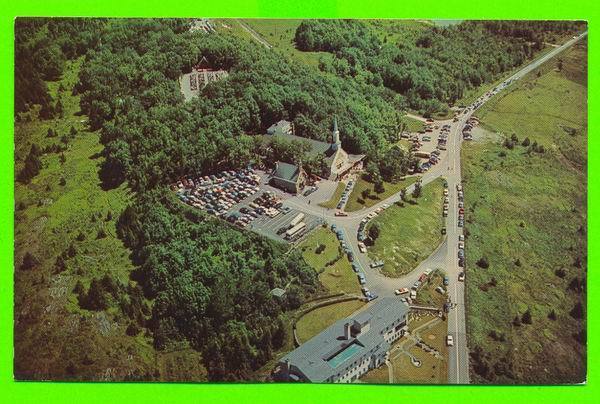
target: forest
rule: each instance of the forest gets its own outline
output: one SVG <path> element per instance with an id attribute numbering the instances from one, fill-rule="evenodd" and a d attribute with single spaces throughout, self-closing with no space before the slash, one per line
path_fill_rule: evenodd
<path id="1" fill-rule="evenodd" d="M 321 70 L 377 86 L 384 86 L 405 97 L 409 107 L 427 116 L 451 106 L 463 96 L 464 91 L 495 79 L 497 75 L 520 65 L 543 47 L 543 41 L 547 33 L 565 34 L 584 27 L 582 22 L 563 22 L 556 24 L 540 21 L 469 21 L 446 27 L 434 27 L 424 30 L 414 43 L 407 39 L 394 43 L 388 42 L 386 37 L 382 40 L 361 20 L 304 20 L 295 33 L 296 46 L 303 51 L 325 51 L 333 54 L 335 58 L 322 58 L 320 65 Z"/>
<path id="2" fill-rule="evenodd" d="M 62 101 L 51 97 L 46 84 L 60 77 L 66 60 L 84 58 L 74 94 L 80 95 L 81 114 L 88 117 L 89 129 L 100 133 L 104 160 L 99 175 L 103 189 L 111 190 L 125 183 L 135 196 L 127 208 L 118 214 L 117 233 L 132 253 L 134 287 L 123 285 L 108 276 L 95 279 L 87 289 L 81 283 L 75 287 L 81 309 L 99 312 L 114 303 L 131 322 L 127 333 L 134 337 L 143 329 L 149 332 L 158 351 L 184 341 L 201 353 L 210 380 L 246 380 L 270 359 L 286 338 L 285 312 L 299 307 L 303 300 L 320 289 L 316 274 L 295 252 L 287 253 L 285 247 L 251 233 L 240 231 L 176 202 L 166 185 L 183 175 L 207 175 L 223 169 L 238 168 L 263 157 L 267 164 L 278 158 L 291 161 L 302 159 L 309 172 L 319 172 L 323 161 L 306 159 L 302 148 L 294 144 L 266 144 L 261 136 L 271 124 L 281 119 L 293 120 L 297 135 L 327 141 L 333 116 L 337 116 L 343 146 L 348 152 L 367 154 L 369 176 L 376 182 L 399 179 L 408 169 L 413 156 L 395 145 L 405 110 L 412 108 L 431 113 L 460 98 L 463 90 L 490 80 L 494 75 L 518 65 L 531 54 L 536 27 L 469 22 L 450 28 L 431 28 L 414 42 L 393 44 L 378 40 L 360 21 L 304 21 L 298 29 L 295 42 L 300 50 L 320 50 L 335 53 L 335 59 L 320 71 L 293 62 L 278 53 L 232 35 L 189 32 L 189 19 L 128 20 L 116 19 L 19 19 L 16 25 L 15 114 L 18 120 L 35 110 L 41 120 L 61 117 Z M 207 84 L 198 98 L 185 103 L 176 80 L 189 70 L 204 56 L 213 67 L 228 70 L 228 79 Z M 16 180 L 26 185 L 41 171 L 40 150 L 34 143 Z M 55 261 L 59 271 L 65 261 L 77 252 L 69 249 Z M 269 294 L 272 288 L 287 286 L 285 298 L 278 299 Z"/>

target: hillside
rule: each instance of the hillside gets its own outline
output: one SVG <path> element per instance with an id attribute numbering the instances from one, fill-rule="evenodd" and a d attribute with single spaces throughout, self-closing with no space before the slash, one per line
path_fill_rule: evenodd
<path id="1" fill-rule="evenodd" d="M 475 382 L 494 383 L 571 383 L 584 381 L 586 372 L 586 324 L 585 317 L 587 258 L 587 45 L 583 42 L 530 74 L 509 91 L 494 98 L 477 113 L 487 131 L 500 133 L 497 141 L 481 140 L 465 145 L 463 151 L 463 167 L 465 186 L 467 231 L 466 253 L 469 258 L 467 290 L 469 347 L 471 351 L 471 370 Z"/>

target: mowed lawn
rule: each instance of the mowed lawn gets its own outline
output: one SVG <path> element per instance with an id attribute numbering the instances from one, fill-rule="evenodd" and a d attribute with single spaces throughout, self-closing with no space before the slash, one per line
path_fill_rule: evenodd
<path id="1" fill-rule="evenodd" d="M 366 175 L 363 175 L 359 178 L 358 178 L 350 195 L 348 201 L 344 210 L 348 212 L 358 211 L 364 208 L 368 208 L 397 193 L 404 188 L 406 188 L 415 183 L 418 177 L 415 176 L 407 177 L 395 183 L 385 182 L 384 180 L 384 192 L 380 193 L 376 193 L 374 189 L 374 184 L 368 180 Z M 369 196 L 363 198 L 362 194 L 364 190 L 369 190 Z"/>
<path id="2" fill-rule="evenodd" d="M 511 150 L 491 141 L 468 143 L 463 149 L 463 170 L 465 183 L 467 279 L 467 316 L 474 382 L 493 383 L 571 383 L 585 381 L 585 322 L 574 308 L 579 302 L 585 307 L 586 296 L 585 285 L 587 253 L 586 235 L 587 231 L 587 103 L 587 49 L 584 42 L 562 54 L 562 71 L 557 71 L 559 59 L 554 59 L 515 84 L 511 90 L 483 107 L 478 114 L 486 127 L 509 136 L 514 133 L 521 143 L 526 136 L 544 146 L 545 153 L 528 152 L 528 148 L 519 144 Z M 474 264 L 481 257 L 486 257 L 490 268 L 484 269 Z M 531 314 L 531 324 L 523 323 L 525 312 Z"/>
<path id="3" fill-rule="evenodd" d="M 341 319 L 349 316 L 362 307 L 365 303 L 360 300 L 349 300 L 351 301 L 342 302 L 318 308 L 308 313 L 298 320 L 297 324 L 297 334 L 300 341 L 305 342 L 319 333 L 332 324 Z"/>
<path id="4" fill-rule="evenodd" d="M 409 117 L 410 116 L 405 116 L 401 119 L 406 125 L 406 130 L 410 132 L 419 132 L 425 129 L 425 124 L 423 121 Z"/>
<path id="5" fill-rule="evenodd" d="M 338 293 L 360 293 L 360 287 L 356 275 L 351 268 L 351 264 L 341 249 L 340 243 L 335 235 L 330 229 L 321 227 L 313 232 L 299 247 L 306 262 L 318 272 L 320 281 L 331 294 Z M 322 252 L 317 253 L 317 249 L 320 244 L 326 246 Z"/>
<path id="6" fill-rule="evenodd" d="M 336 208 L 344 191 L 346 185 L 347 184 L 343 182 L 339 182 L 334 193 L 331 198 L 327 201 L 319 203 L 319 206 L 331 209 Z"/>
<path id="7" fill-rule="evenodd" d="M 443 237 L 441 231 L 443 224 L 442 210 L 443 206 L 443 179 L 437 179 L 423 187 L 421 196 L 415 200 L 409 193 L 407 199 L 416 201 L 416 204 L 405 203 L 403 208 L 394 204 L 370 222 L 368 226 L 376 224 L 380 227 L 380 234 L 373 245 L 368 248 L 369 257 L 373 260 L 384 260 L 383 273 L 392 277 L 398 277 L 409 272 L 434 251 L 439 245 Z"/>
<path id="8" fill-rule="evenodd" d="M 271 45 L 288 57 L 292 59 L 313 67 L 318 67 L 320 57 L 332 57 L 328 52 L 304 52 L 296 49 L 294 41 L 296 30 L 302 21 L 302 19 L 243 19 L 242 21 L 259 34 Z"/>

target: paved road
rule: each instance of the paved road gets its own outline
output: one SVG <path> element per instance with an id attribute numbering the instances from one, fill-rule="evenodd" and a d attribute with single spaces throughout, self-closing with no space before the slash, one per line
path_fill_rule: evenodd
<path id="1" fill-rule="evenodd" d="M 236 21 L 240 24 L 241 27 L 245 30 L 256 40 L 261 44 L 267 48 L 270 49 L 272 48 L 272 45 L 270 44 L 255 31 L 253 29 L 243 22 L 241 20 L 237 19 Z"/>
<path id="2" fill-rule="evenodd" d="M 450 124 L 451 128 L 448 140 L 448 151 L 442 154 L 439 163 L 423 175 L 422 180 L 423 186 L 442 176 L 447 179 L 450 199 L 447 223 L 447 234 L 440 246 L 426 259 L 408 274 L 399 278 L 390 278 L 383 275 L 377 270 L 369 267 L 370 261 L 366 255 L 359 252 L 356 236 L 361 220 L 383 204 L 391 204 L 401 199 L 398 193 L 370 208 L 350 213 L 345 217 L 335 217 L 334 211 L 313 205 L 308 205 L 301 200 L 290 199 L 286 201 L 288 205 L 320 217 L 330 223 L 334 223 L 344 232 L 346 241 L 352 249 L 357 260 L 364 273 L 369 289 L 380 296 L 393 296 L 395 289 L 412 285 L 426 268 L 444 268 L 450 280 L 447 290 L 453 306 L 448 315 L 448 331 L 454 338 L 454 346 L 449 349 L 449 384 L 469 384 L 469 353 L 467 345 L 466 322 L 464 294 L 464 282 L 458 282 L 458 275 L 461 270 L 458 266 L 458 241 L 463 229 L 458 226 L 458 195 L 456 185 L 461 184 L 461 174 L 460 151 L 463 127 L 475 110 L 471 109 L 468 113 L 462 114 L 457 123 L 451 120 L 435 121 L 436 125 Z M 576 38 L 572 39 L 529 64 L 504 81 L 513 81 L 519 79 L 587 35 L 586 31 Z M 481 99 L 481 106 L 491 98 L 486 96 Z M 408 193 L 414 189 L 414 185 L 408 188 Z M 423 121 L 422 117 L 410 116 Z"/>

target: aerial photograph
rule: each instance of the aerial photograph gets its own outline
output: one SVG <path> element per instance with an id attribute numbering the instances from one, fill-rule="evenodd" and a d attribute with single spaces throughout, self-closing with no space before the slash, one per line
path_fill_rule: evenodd
<path id="1" fill-rule="evenodd" d="M 199 18 L 115 18 L 19 17 L 14 20 L 14 379 L 18 381 L 146 382 L 206 382 L 539 385 L 587 383 L 588 141 L 588 23 L 578 20 L 291 19 Z"/>

